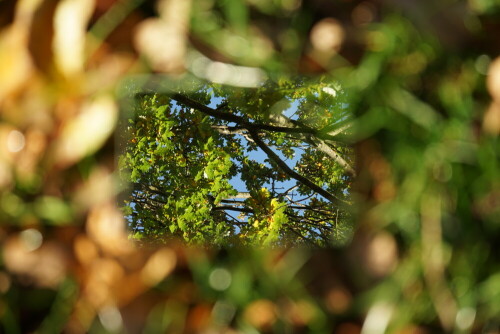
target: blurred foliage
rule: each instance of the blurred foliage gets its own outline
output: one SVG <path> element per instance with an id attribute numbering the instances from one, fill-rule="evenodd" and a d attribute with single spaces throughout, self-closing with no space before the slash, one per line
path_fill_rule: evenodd
<path id="1" fill-rule="evenodd" d="M 500 132 L 500 5 L 497 0 L 452 0 L 440 3 L 403 1 L 235 0 L 88 1 L 84 0 L 41 1 L 0 1 L 0 284 L 0 327 L 6 333 L 46 332 L 91 333 L 127 332 L 248 333 L 270 332 L 363 333 L 498 333 L 500 329 L 500 256 L 495 246 L 500 240 L 499 136 Z M 116 173 L 114 136 L 120 111 L 116 90 L 126 76 L 158 74 L 181 75 L 189 72 L 210 81 L 238 86 L 254 84 L 260 76 L 323 75 L 341 83 L 356 119 L 353 131 L 358 177 L 355 185 L 358 210 L 356 232 L 349 247 L 311 252 L 303 249 L 264 250 L 187 248 L 177 244 L 139 247 L 130 240 L 116 200 L 121 190 Z"/>

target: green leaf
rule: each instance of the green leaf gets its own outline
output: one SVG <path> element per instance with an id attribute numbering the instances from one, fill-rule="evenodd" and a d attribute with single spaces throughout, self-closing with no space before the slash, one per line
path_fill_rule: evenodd
<path id="1" fill-rule="evenodd" d="M 52 223 L 57 225 L 71 223 L 73 215 L 73 211 L 69 205 L 69 204 L 57 197 L 45 196 L 43 197 L 39 197 L 34 204 L 34 210 L 37 215 L 41 218 L 47 220 Z"/>

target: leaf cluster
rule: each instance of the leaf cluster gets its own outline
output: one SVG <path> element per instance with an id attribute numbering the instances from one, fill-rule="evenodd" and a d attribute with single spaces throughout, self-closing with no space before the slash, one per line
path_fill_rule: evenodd
<path id="1" fill-rule="evenodd" d="M 129 119 L 126 150 L 119 160 L 123 176 L 132 186 L 132 191 L 125 204 L 131 229 L 141 237 L 156 238 L 178 237 L 191 243 L 240 244 L 328 244 L 334 237 L 334 220 L 337 226 L 348 224 L 347 208 L 352 177 L 341 164 L 317 148 L 322 145 L 338 155 L 348 165 L 353 163 L 353 156 L 347 144 L 338 140 L 328 132 L 347 123 L 348 117 L 340 86 L 321 80 L 314 82 L 288 80 L 270 81 L 252 90 L 198 82 L 195 90 L 189 91 L 177 90 L 170 93 L 137 93 L 134 117 Z"/>

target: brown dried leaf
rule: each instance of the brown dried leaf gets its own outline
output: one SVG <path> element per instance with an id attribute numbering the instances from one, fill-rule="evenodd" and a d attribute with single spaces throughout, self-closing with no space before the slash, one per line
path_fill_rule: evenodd
<path id="1" fill-rule="evenodd" d="M 325 304 L 329 311 L 335 314 L 340 314 L 346 311 L 350 306 L 352 302 L 352 296 L 350 292 L 346 289 L 340 286 L 335 286 L 328 291 L 325 296 Z"/>
<path id="2" fill-rule="evenodd" d="M 176 263 L 176 257 L 175 252 L 168 248 L 162 248 L 152 255 L 148 260 L 141 273 L 141 277 L 145 284 L 152 286 L 155 285 L 165 278 L 175 267 Z"/>
<path id="3" fill-rule="evenodd" d="M 489 134 L 498 136 L 500 133 L 500 100 L 492 103 L 485 113 L 483 118 L 483 122 L 482 126 L 484 131 Z M 499 72 L 499 79 L 500 77 L 500 70 Z M 500 81 L 499 86 L 500 88 Z"/>
<path id="4" fill-rule="evenodd" d="M 85 285 L 85 294 L 86 298 L 95 309 L 98 309 L 107 305 L 116 305 L 116 297 L 113 293 L 113 287 L 124 277 L 125 273 L 123 269 L 116 260 L 108 258 L 100 258 L 92 262 L 90 268 L 89 267 L 88 279 Z"/>
<path id="5" fill-rule="evenodd" d="M 78 261 L 82 264 L 86 266 L 90 265 L 98 256 L 98 250 L 95 244 L 87 237 L 83 235 L 78 235 L 80 236 L 76 237 L 73 245 L 75 254 Z"/>
<path id="6" fill-rule="evenodd" d="M 113 255 L 121 255 L 129 253 L 133 248 L 132 243 L 128 240 L 125 222 L 122 212 L 115 207 L 112 203 L 97 205 L 91 211 L 88 217 L 87 224 L 87 231 L 90 238 L 95 241 L 104 252 Z"/>
<path id="7" fill-rule="evenodd" d="M 260 299 L 253 302 L 246 308 L 244 312 L 244 316 L 245 320 L 249 322 L 253 326 L 259 329 L 270 327 L 276 321 L 277 317 L 276 307 L 275 304 L 268 300 L 264 299 Z"/>
<path id="8" fill-rule="evenodd" d="M 500 57 L 497 57 L 496 59 L 491 62 L 488 72 L 487 83 L 487 87 L 489 92 L 493 98 L 496 102 L 500 101 Z"/>
<path id="9" fill-rule="evenodd" d="M 53 242 L 46 242 L 35 248 L 32 243 L 19 235 L 11 237 L 7 240 L 3 248 L 3 259 L 8 270 L 16 274 L 28 279 L 29 282 L 38 286 L 54 288 L 63 280 L 66 274 L 67 260 L 63 249 L 57 244 Z"/>

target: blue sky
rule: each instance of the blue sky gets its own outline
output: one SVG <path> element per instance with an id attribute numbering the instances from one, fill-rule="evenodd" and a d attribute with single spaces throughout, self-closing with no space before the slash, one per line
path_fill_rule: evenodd
<path id="1" fill-rule="evenodd" d="M 276 154 L 292 168 L 300 159 L 302 154 L 300 149 L 295 149 L 295 154 L 293 159 L 288 159 L 278 150 L 271 148 Z M 259 163 L 262 163 L 269 167 L 271 166 L 265 162 L 267 155 L 259 149 L 256 151 L 251 151 L 247 153 L 249 158 Z M 241 179 L 240 173 L 238 175 L 230 180 L 231 185 L 240 192 L 249 192 L 245 184 Z M 284 115 L 290 118 L 294 118 L 293 116 L 297 110 L 300 100 L 294 100 L 289 108 L 284 111 Z M 275 183 L 275 187 L 282 187 L 286 189 L 293 187 L 296 183 L 294 180 L 287 181 Z M 219 97 L 213 97 L 208 107 L 215 108 L 220 104 L 222 99 Z M 271 187 L 271 183 L 266 183 L 265 186 L 267 187 Z M 244 140 L 246 140 L 242 135 L 237 135 Z"/>

